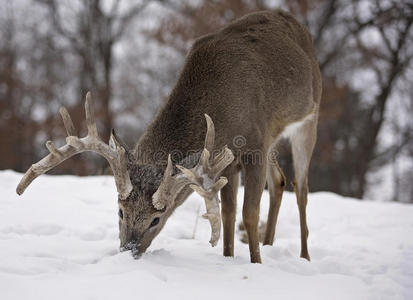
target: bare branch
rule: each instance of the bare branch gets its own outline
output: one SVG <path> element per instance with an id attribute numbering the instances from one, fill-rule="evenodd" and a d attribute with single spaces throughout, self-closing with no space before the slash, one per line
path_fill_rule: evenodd
<path id="1" fill-rule="evenodd" d="M 118 28 L 112 33 L 111 40 L 114 41 L 118 40 L 124 33 L 125 30 L 130 23 L 136 15 L 137 15 L 144 10 L 151 1 L 152 0 L 143 0 L 143 2 L 139 4 L 136 5 L 128 10 L 128 12 L 123 15 L 118 17 L 120 23 Z"/>

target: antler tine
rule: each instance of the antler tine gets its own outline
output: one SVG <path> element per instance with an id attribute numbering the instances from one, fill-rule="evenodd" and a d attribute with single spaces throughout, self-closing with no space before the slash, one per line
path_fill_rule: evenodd
<path id="1" fill-rule="evenodd" d="M 205 149 L 206 149 L 210 152 L 212 152 L 214 147 L 215 135 L 215 129 L 214 124 L 212 120 L 208 114 L 204 114 L 207 124 L 207 130 L 205 138 Z"/>
<path id="2" fill-rule="evenodd" d="M 200 160 L 199 158 L 199 163 L 197 164 L 204 166 L 208 166 L 209 168 L 210 151 L 209 151 L 205 148 L 204 148 L 201 153 Z"/>
<path id="3" fill-rule="evenodd" d="M 91 95 L 89 91 L 86 96 L 85 108 L 88 131 L 88 135 L 83 138 L 77 138 L 76 131 L 68 111 L 63 106 L 60 110 L 64 125 L 67 132 L 66 145 L 56 148 L 52 141 L 46 141 L 46 146 L 50 153 L 38 162 L 32 165 L 23 177 L 15 190 L 20 196 L 32 181 L 40 175 L 55 167 L 67 159 L 79 153 L 86 151 L 91 151 L 104 156 L 112 168 L 115 179 L 117 189 L 121 199 L 126 199 L 132 190 L 132 186 L 127 168 L 126 154 L 126 150 L 117 142 L 115 137 L 111 136 L 116 147 L 112 148 L 101 140 L 98 135 L 96 124 L 94 117 Z"/>
<path id="4" fill-rule="evenodd" d="M 74 126 L 71 118 L 70 115 L 65 107 L 61 107 L 59 111 L 61 115 L 64 125 L 65 128 L 68 136 L 77 136 L 75 127 Z"/>
<path id="5" fill-rule="evenodd" d="M 172 176 L 173 170 L 173 165 L 171 157 L 171 154 L 168 155 L 168 159 L 167 166 L 165 172 L 165 176 Z"/>
<path id="6" fill-rule="evenodd" d="M 85 108 L 87 127 L 88 131 L 88 135 L 97 138 L 99 138 L 96 124 L 94 115 L 93 102 L 90 91 L 86 95 Z"/>
<path id="7" fill-rule="evenodd" d="M 233 161 L 234 157 L 234 156 L 231 150 L 226 146 L 224 146 L 220 153 L 216 155 L 216 156 L 211 164 L 210 170 L 211 174 L 219 174 Z"/>
<path id="8" fill-rule="evenodd" d="M 62 158 L 60 157 L 62 157 L 62 153 L 57 149 L 52 141 L 47 141 L 46 144 L 46 146 L 50 153 L 52 153 L 54 156 Z"/>
<path id="9" fill-rule="evenodd" d="M 171 159 L 171 155 L 169 153 L 168 157 L 168 161 L 167 166 L 164 173 L 163 179 L 160 185 L 157 190 L 152 197 L 152 202 L 155 208 L 159 210 L 163 209 L 167 206 L 172 202 L 173 202 L 179 192 L 187 185 L 192 182 L 185 176 L 173 176 L 173 164 Z M 183 168 L 182 166 L 176 166 L 179 168 Z"/>

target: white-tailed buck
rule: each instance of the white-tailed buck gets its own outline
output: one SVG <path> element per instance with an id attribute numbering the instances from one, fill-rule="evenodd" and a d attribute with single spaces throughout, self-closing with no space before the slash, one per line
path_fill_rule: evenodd
<path id="1" fill-rule="evenodd" d="M 301 257 L 309 259 L 307 244 L 308 232 L 306 218 L 308 168 L 316 138 L 316 131 L 321 91 L 321 77 L 311 36 L 305 27 L 290 14 L 280 10 L 253 13 L 238 19 L 219 31 L 199 38 L 191 48 L 180 76 L 167 102 L 135 147 L 131 150 L 112 133 L 109 144 L 102 142 L 98 136 L 89 93 L 86 98 L 86 115 L 88 134 L 85 138 L 78 138 L 69 115 L 64 108 L 60 110 L 68 135 L 66 145 L 57 149 L 50 140 L 45 144 L 51 153 L 31 167 L 24 176 L 17 188 L 17 193 L 22 194 L 27 186 L 39 175 L 46 172 L 71 156 L 84 151 L 93 151 L 105 157 L 113 171 L 118 192 L 120 241 L 121 248 L 132 250 L 136 255 L 144 252 L 163 227 L 171 214 L 194 190 L 205 199 L 207 213 L 205 217 L 210 220 L 212 231 L 210 243 L 215 246 L 220 236 L 221 218 L 217 193 L 221 192 L 224 239 L 223 255 L 234 256 L 234 230 L 239 171 L 243 170 L 245 187 L 243 207 L 243 220 L 248 236 L 251 262 L 261 262 L 258 235 L 258 226 L 261 195 L 267 181 L 270 195 L 270 205 L 264 244 L 273 244 L 277 218 L 286 178 L 270 154 L 281 137 L 288 137 L 291 141 L 295 175 L 295 189 L 299 211 L 301 231 Z"/>

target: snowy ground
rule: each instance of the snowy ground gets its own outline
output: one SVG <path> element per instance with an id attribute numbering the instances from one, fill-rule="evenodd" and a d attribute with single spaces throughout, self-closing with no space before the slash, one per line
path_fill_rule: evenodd
<path id="1" fill-rule="evenodd" d="M 209 227 L 207 221 L 200 219 L 194 240 L 192 236 L 198 208 L 204 209 L 201 198 L 193 194 L 175 213 L 144 256 L 136 261 L 127 253 L 118 253 L 118 227 L 115 185 L 111 177 L 40 176 L 20 198 L 15 193 L 15 188 L 22 175 L 11 171 L 0 171 L 0 299 L 138 299 L 376 299 L 413 299 L 413 206 L 391 203 L 361 202 L 329 193 L 314 193 L 309 196 L 308 214 L 310 231 L 309 244 L 311 263 L 299 258 L 299 226 L 298 213 L 294 196 L 285 192 L 280 214 L 275 246 L 262 247 L 263 265 L 249 264 L 248 246 L 236 241 L 236 258 L 222 258 L 222 240 L 216 248 L 209 247 Z M 262 220 L 267 214 L 268 196 L 265 192 L 262 203 Z M 243 189 L 239 190 L 239 206 L 242 202 Z M 241 219 L 239 208 L 237 221 Z"/>

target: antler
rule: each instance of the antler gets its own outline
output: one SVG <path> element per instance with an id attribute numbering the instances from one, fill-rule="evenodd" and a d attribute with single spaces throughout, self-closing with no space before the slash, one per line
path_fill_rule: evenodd
<path id="1" fill-rule="evenodd" d="M 205 139 L 205 145 L 198 162 L 196 166 L 190 169 L 184 167 L 179 165 L 175 166 L 182 172 L 172 177 L 173 167 L 170 154 L 168 158 L 168 164 L 161 185 L 153 196 L 153 205 L 158 209 L 163 209 L 169 202 L 173 202 L 180 191 L 186 186 L 190 187 L 204 198 L 207 212 L 202 216 L 209 220 L 211 227 L 211 237 L 210 242 L 212 246 L 215 246 L 219 240 L 221 227 L 221 220 L 218 193 L 221 188 L 227 183 L 227 179 L 223 177 L 218 178 L 219 174 L 233 161 L 234 157 L 232 151 L 225 146 L 213 159 L 210 159 L 210 153 L 213 149 L 214 145 L 215 131 L 213 122 L 209 116 L 205 114 L 207 125 L 207 131 Z"/>
<path id="2" fill-rule="evenodd" d="M 67 134 L 66 145 L 56 148 L 52 141 L 47 141 L 46 146 L 50 153 L 40 161 L 32 165 L 23 177 L 17 187 L 16 191 L 20 196 L 34 179 L 58 165 L 67 159 L 81 152 L 90 151 L 100 154 L 108 161 L 114 174 L 117 190 L 121 199 L 126 199 L 132 190 L 132 186 L 126 166 L 126 151 L 115 138 L 113 129 L 110 138 L 109 145 L 103 142 L 99 137 L 94 116 L 91 95 L 89 91 L 86 96 L 85 106 L 86 118 L 88 133 L 86 137 L 81 138 L 77 137 L 74 125 L 66 108 L 62 107 L 60 111 Z"/>

